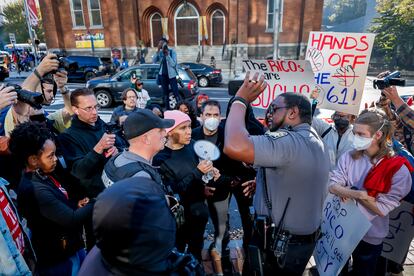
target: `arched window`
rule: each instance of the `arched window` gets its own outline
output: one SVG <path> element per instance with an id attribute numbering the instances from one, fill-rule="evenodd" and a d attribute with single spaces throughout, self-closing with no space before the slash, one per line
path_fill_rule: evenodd
<path id="1" fill-rule="evenodd" d="M 158 41 L 161 39 L 163 34 L 162 31 L 161 15 L 159 13 L 155 13 L 151 15 L 150 20 L 151 41 L 151 43 L 152 47 L 156 46 Z"/>
<path id="2" fill-rule="evenodd" d="M 199 15 L 195 7 L 191 4 L 186 3 L 182 5 L 177 9 L 175 17 L 175 32 L 176 38 L 175 36 L 176 45 L 199 45 Z"/>
<path id="3" fill-rule="evenodd" d="M 216 10 L 212 13 L 211 20 L 211 30 L 212 44 L 215 45 L 221 45 L 225 43 L 225 17 L 224 13 L 220 10 Z"/>

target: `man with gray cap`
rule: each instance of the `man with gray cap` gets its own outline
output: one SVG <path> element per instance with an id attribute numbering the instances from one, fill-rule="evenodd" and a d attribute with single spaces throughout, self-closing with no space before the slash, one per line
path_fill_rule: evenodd
<path id="1" fill-rule="evenodd" d="M 107 187 L 117 181 L 131 177 L 138 176 L 149 178 L 162 185 L 161 177 L 156 168 L 152 166 L 152 159 L 159 151 L 163 149 L 166 139 L 166 133 L 165 129 L 174 126 L 174 120 L 170 120 L 162 119 L 155 115 L 149 110 L 144 109 L 130 114 L 124 122 L 124 134 L 130 145 L 129 149 L 112 157 L 106 164 L 102 176 L 103 183 Z"/>

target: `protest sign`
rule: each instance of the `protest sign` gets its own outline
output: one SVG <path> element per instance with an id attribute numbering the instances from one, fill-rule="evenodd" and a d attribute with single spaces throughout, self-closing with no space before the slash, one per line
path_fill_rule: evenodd
<path id="1" fill-rule="evenodd" d="M 322 215 L 321 232 L 321 236 L 317 242 L 313 255 L 315 259 L 317 268 L 320 275 L 338 275 L 352 252 L 371 226 L 371 224 L 358 208 L 353 200 L 348 200 L 345 202 L 341 202 L 341 199 L 335 195 L 329 194 L 325 200 Z"/>
<path id="2" fill-rule="evenodd" d="M 411 242 L 414 236 L 414 218 L 413 209 L 414 205 L 405 201 L 402 201 L 400 206 L 391 212 L 389 216 L 390 220 L 389 227 L 389 232 L 388 236 L 384 239 L 383 246 L 382 256 L 395 262 L 402 264 L 405 258 L 407 252 L 409 248 Z"/>
<path id="3" fill-rule="evenodd" d="M 243 60 L 243 67 L 245 71 L 250 71 L 251 76 L 256 72 L 262 75 L 264 75 L 267 86 L 263 93 L 252 103 L 252 106 L 259 108 L 266 109 L 277 96 L 283 93 L 289 92 L 293 92 L 302 94 L 309 98 L 312 90 L 315 89 L 315 84 L 314 75 L 309 61 L 285 60 Z"/>
<path id="4" fill-rule="evenodd" d="M 318 99 L 320 108 L 324 108 L 357 115 L 359 113 L 362 95 L 364 90 L 364 86 L 375 35 L 373 34 L 351 33 L 311 32 L 309 38 L 306 55 L 306 59 L 310 61 L 313 70 L 315 74 L 315 78 L 320 94 Z"/>

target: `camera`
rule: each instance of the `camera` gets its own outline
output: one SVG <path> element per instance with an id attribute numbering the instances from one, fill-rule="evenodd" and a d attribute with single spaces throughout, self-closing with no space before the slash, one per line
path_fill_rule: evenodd
<path id="1" fill-rule="evenodd" d="M 398 71 L 394 71 L 383 78 L 381 79 L 377 79 L 373 81 L 373 86 L 375 89 L 379 89 L 382 90 L 388 87 L 393 86 L 405 86 L 406 80 L 401 78 L 401 73 Z"/>
<path id="2" fill-rule="evenodd" d="M 42 104 L 44 100 L 43 96 L 41 93 L 28 91 L 29 90 L 23 90 L 22 87 L 16 84 L 6 83 L 6 87 L 10 86 L 14 87 L 14 91 L 16 91 L 18 101 L 20 101 L 30 105 L 32 107 L 36 109 L 40 109 L 42 108 Z"/>
<path id="3" fill-rule="evenodd" d="M 122 127 L 120 126 L 116 123 L 107 123 L 105 126 L 105 132 L 108 134 L 116 134 L 122 131 Z"/>
<path id="4" fill-rule="evenodd" d="M 168 45 L 165 41 L 162 46 L 162 50 L 164 51 L 168 51 L 169 50 Z"/>
<path id="5" fill-rule="evenodd" d="M 68 59 L 62 56 L 58 56 L 55 58 L 52 59 L 56 59 L 59 61 L 59 65 L 57 70 L 53 70 L 44 75 L 55 74 L 59 71 L 66 71 L 69 73 L 74 73 L 78 70 L 79 66 L 78 67 L 78 62 L 68 60 Z"/>

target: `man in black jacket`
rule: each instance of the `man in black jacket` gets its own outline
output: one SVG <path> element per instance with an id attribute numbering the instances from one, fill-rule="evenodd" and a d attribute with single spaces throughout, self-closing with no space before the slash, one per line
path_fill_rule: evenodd
<path id="1" fill-rule="evenodd" d="M 114 133 L 106 133 L 106 124 L 99 118 L 98 113 L 99 106 L 92 90 L 86 89 L 77 89 L 72 92 L 71 97 L 71 103 L 75 116 L 73 117 L 71 127 L 60 135 L 60 142 L 65 159 L 68 163 L 72 175 L 79 179 L 81 186 L 85 189 L 87 197 L 94 198 L 105 188 L 100 177 L 105 164 L 111 156 L 117 154 L 123 145 L 121 141 Z"/>
<path id="2" fill-rule="evenodd" d="M 173 120 L 166 120 L 160 118 L 149 110 L 145 109 L 141 109 L 136 112 L 130 114 L 124 123 L 124 130 L 125 136 L 129 143 L 129 148 L 121 153 L 111 158 L 106 164 L 102 176 L 102 181 L 106 187 L 111 186 L 114 182 L 131 177 L 144 177 L 152 179 L 157 183 L 164 187 L 159 173 L 156 168 L 152 166 L 152 159 L 159 151 L 163 149 L 166 141 L 166 133 L 165 128 L 171 127 L 175 124 Z"/>
<path id="3" fill-rule="evenodd" d="M 214 225 L 215 233 L 214 232 L 215 239 L 211 246 L 210 251 L 211 256 L 214 262 L 214 266 L 216 274 L 223 274 L 223 270 L 221 264 L 221 258 L 223 251 L 226 247 L 229 240 L 228 229 L 228 214 L 230 187 L 232 178 L 225 175 L 224 169 L 226 161 L 229 161 L 223 152 L 224 142 L 224 126 L 220 120 L 220 103 L 214 100 L 208 100 L 201 106 L 201 118 L 203 122 L 202 126 L 198 127 L 193 130 L 192 138 L 196 141 L 199 140 L 206 140 L 211 142 L 219 148 L 221 154 L 219 159 L 213 162 L 214 167 L 221 171 L 221 177 L 219 182 L 214 182 L 207 185 L 214 185 L 215 189 L 214 193 L 207 198 L 210 216 Z"/>

